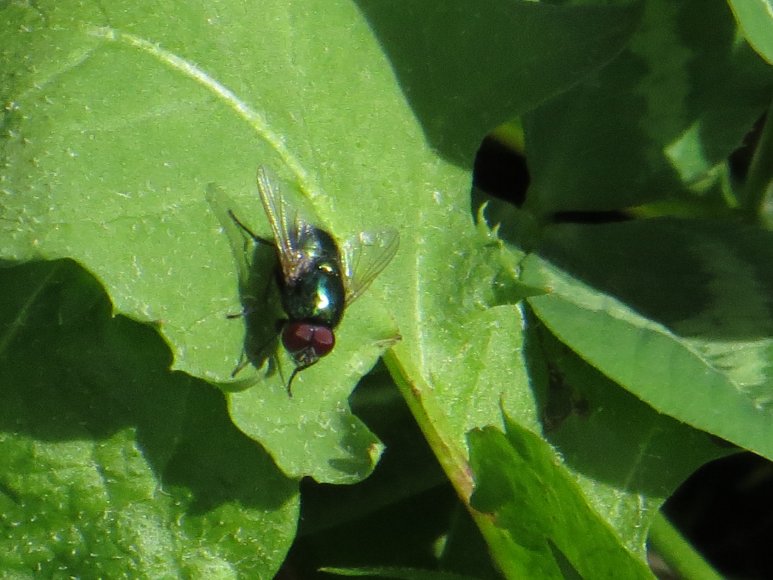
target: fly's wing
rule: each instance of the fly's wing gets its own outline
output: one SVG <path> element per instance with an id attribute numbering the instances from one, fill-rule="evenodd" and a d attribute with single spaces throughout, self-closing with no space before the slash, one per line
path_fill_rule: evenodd
<path id="1" fill-rule="evenodd" d="M 297 211 L 285 198 L 274 175 L 266 167 L 258 167 L 257 183 L 263 208 L 271 227 L 278 252 L 283 275 L 285 280 L 297 279 L 302 257 L 300 236 L 306 225 L 299 217 Z"/>
<path id="2" fill-rule="evenodd" d="M 206 191 L 205 198 L 220 224 L 228 239 L 230 248 L 236 265 L 240 291 L 241 294 L 247 290 L 250 273 L 250 262 L 251 244 L 240 227 L 236 224 L 231 216 L 235 204 L 222 189 L 214 184 L 209 184 Z"/>
<path id="3" fill-rule="evenodd" d="M 399 246 L 399 233 L 395 228 L 372 232 L 363 232 L 347 240 L 344 246 L 347 284 L 346 291 L 346 304 L 349 305 L 364 293 L 379 273 L 384 269 L 394 256 Z"/>
<path id="4" fill-rule="evenodd" d="M 241 222 L 234 212 L 235 204 L 221 188 L 211 184 L 207 188 L 206 199 L 227 237 L 236 266 L 242 312 L 246 327 L 243 358 L 234 371 L 235 376 L 249 361 L 257 368 L 261 368 L 274 351 L 277 338 L 277 325 L 283 316 L 280 299 L 274 273 L 277 267 L 277 253 L 272 245 L 259 238 Z M 235 314 L 229 314 L 228 318 L 235 318 Z"/>

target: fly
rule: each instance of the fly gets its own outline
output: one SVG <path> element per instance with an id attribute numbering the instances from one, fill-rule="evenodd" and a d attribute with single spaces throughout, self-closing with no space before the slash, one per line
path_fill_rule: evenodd
<path id="1" fill-rule="evenodd" d="M 259 167 L 257 181 L 261 202 L 272 231 L 273 241 L 258 236 L 229 209 L 228 216 L 257 246 L 273 248 L 276 257 L 273 275 L 278 285 L 280 302 L 285 317 L 279 320 L 277 332 L 283 346 L 292 357 L 295 367 L 287 384 L 288 395 L 292 396 L 292 383 L 299 372 L 313 365 L 332 351 L 335 345 L 335 330 L 343 317 L 346 308 L 364 292 L 395 255 L 399 242 L 398 232 L 393 229 L 361 233 L 340 246 L 333 236 L 304 217 L 282 192 L 278 184 L 265 168 Z M 272 347 L 273 339 L 270 344 L 260 346 L 254 358 L 259 361 L 266 358 L 263 351 Z M 245 366 L 246 362 L 234 370 L 234 376 Z M 252 315 L 245 309 L 244 316 Z"/>

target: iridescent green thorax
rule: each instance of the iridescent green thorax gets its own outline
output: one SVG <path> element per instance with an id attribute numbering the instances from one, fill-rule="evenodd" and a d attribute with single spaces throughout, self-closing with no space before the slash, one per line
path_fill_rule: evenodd
<path id="1" fill-rule="evenodd" d="M 283 289 L 281 294 L 283 307 L 289 320 L 304 320 L 318 322 L 333 328 L 340 322 L 344 311 L 346 294 L 340 255 L 336 242 L 326 231 L 308 225 L 299 233 L 301 241 L 300 248 L 304 256 L 302 266 L 297 277 L 287 280 L 279 279 Z"/>

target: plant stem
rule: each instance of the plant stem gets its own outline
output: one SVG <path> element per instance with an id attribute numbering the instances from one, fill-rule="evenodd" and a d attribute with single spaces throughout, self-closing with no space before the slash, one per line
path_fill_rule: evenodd
<path id="1" fill-rule="evenodd" d="M 653 521 L 649 534 L 649 540 L 650 544 L 679 577 L 689 580 L 721 580 L 722 576 L 706 561 L 662 513 L 659 513 Z"/>

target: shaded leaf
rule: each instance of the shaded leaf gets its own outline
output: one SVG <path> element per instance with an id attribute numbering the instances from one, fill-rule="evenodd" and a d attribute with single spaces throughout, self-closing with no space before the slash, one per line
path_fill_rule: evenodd
<path id="1" fill-rule="evenodd" d="M 561 211 L 615 210 L 658 200 L 695 199 L 695 192 L 711 198 L 719 196 L 715 168 L 734 150 L 769 105 L 773 91 L 773 71 L 744 43 L 738 43 L 736 25 L 724 0 L 692 0 L 675 4 L 662 0 L 646 1 L 644 19 L 625 51 L 599 73 L 525 116 L 526 148 L 532 180 L 526 207 L 539 214 Z"/>
<path id="2" fill-rule="evenodd" d="M 429 142 L 446 158 L 469 168 L 483 137 L 499 125 L 527 111 L 546 99 L 565 90 L 614 57 L 630 37 L 639 18 L 639 11 L 635 4 L 624 6 L 556 6 L 545 3 L 490 0 L 471 9 L 466 2 L 418 4 L 409 0 L 385 3 L 371 0 L 356 0 L 382 45 Z"/>
<path id="3" fill-rule="evenodd" d="M 207 384 L 168 371 L 170 353 L 151 329 L 122 318 L 109 318 L 109 304 L 92 277 L 67 260 L 4 269 L 0 278 L 2 345 L 0 352 L 0 452 L 2 503 L 0 560 L 6 573 L 84 576 L 229 576 L 272 576 L 279 567 L 294 535 L 298 506 L 297 482 L 284 478 L 267 455 L 231 425 L 221 396 Z"/>

